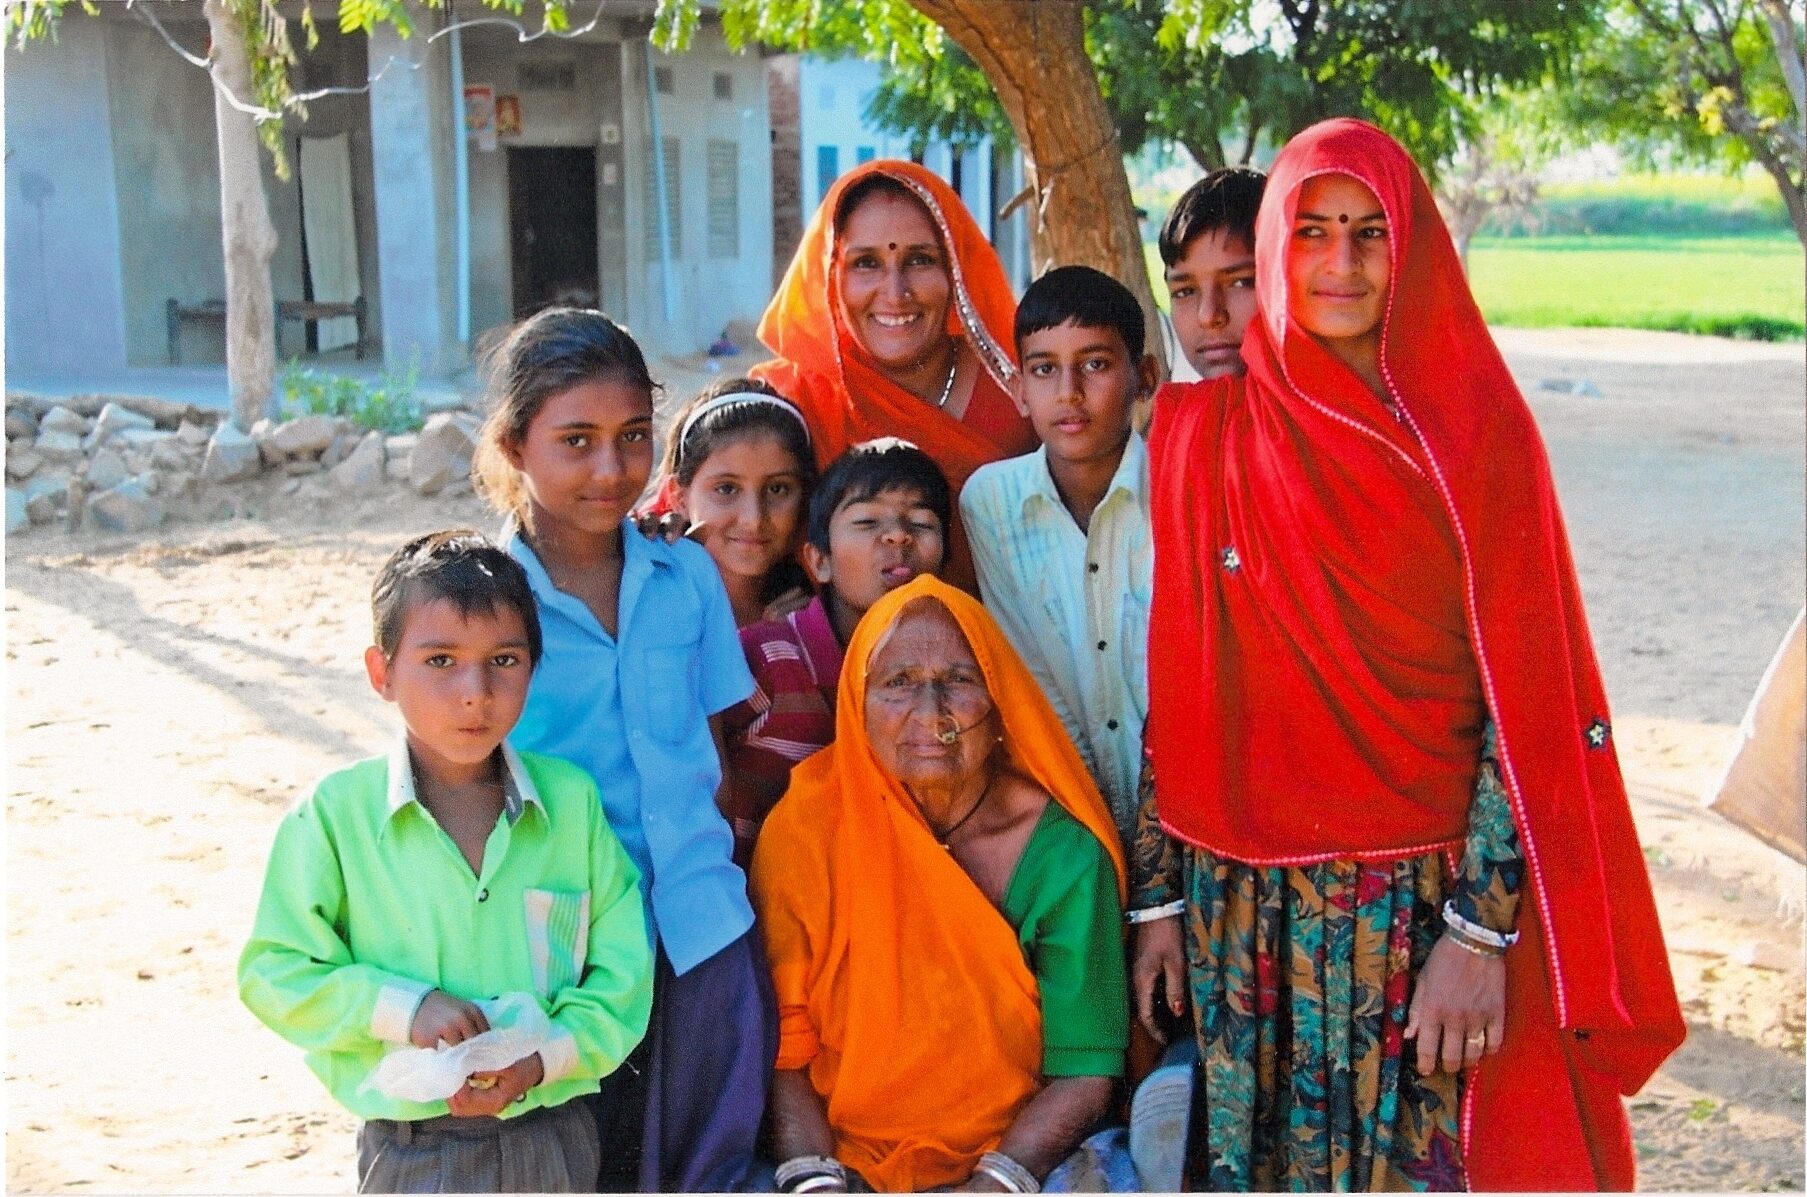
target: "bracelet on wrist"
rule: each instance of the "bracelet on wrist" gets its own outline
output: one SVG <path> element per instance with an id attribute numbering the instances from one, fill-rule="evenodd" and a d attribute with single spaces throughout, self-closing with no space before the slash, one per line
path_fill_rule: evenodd
<path id="1" fill-rule="evenodd" d="M 787 1193 L 836 1192 L 849 1192 L 849 1177 L 845 1166 L 838 1160 L 822 1155 L 802 1155 L 786 1160 L 778 1165 L 774 1172 L 774 1181 L 779 1191 Z"/>
<path id="2" fill-rule="evenodd" d="M 1490 959 L 1502 959 L 1506 949 L 1484 944 L 1472 939 L 1452 926 L 1447 926 L 1443 937 L 1471 953 Z"/>
<path id="3" fill-rule="evenodd" d="M 1013 1157 L 998 1151 L 988 1151 L 982 1155 L 974 1167 L 974 1171 L 983 1173 L 1001 1185 L 1009 1192 L 1020 1194 L 1035 1194 L 1041 1192 L 1041 1185 L 1030 1171 Z"/>
<path id="4" fill-rule="evenodd" d="M 1503 952 L 1518 941 L 1520 934 L 1516 931 L 1505 933 L 1495 931 L 1485 926 L 1463 918 L 1455 908 L 1454 899 L 1445 901 L 1442 912 L 1446 926 L 1451 930 L 1458 932 L 1471 941 Z"/>

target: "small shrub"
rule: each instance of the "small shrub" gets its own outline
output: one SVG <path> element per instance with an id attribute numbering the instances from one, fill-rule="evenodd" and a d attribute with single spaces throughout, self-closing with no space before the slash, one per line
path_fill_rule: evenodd
<path id="1" fill-rule="evenodd" d="M 292 359 L 284 368 L 280 381 L 285 416 L 318 415 L 349 418 L 357 426 L 391 435 L 418 429 L 423 424 L 415 397 L 419 374 L 418 358 L 399 374 L 386 371 L 370 382 L 347 376 L 327 374 Z"/>

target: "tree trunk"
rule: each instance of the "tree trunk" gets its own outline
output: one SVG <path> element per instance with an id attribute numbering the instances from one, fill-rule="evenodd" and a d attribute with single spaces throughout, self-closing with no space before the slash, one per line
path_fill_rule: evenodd
<path id="1" fill-rule="evenodd" d="M 204 7 L 212 38 L 211 72 L 215 90 L 215 112 L 219 156 L 226 301 L 226 361 L 234 422 L 244 431 L 263 416 L 273 414 L 275 317 L 270 265 L 277 242 L 264 194 L 260 145 L 254 119 L 228 102 L 228 94 L 248 103 L 254 95 L 245 29 L 224 0 L 206 0 Z"/>
<path id="2" fill-rule="evenodd" d="M 1026 179 L 1033 193 L 1030 205 L 1033 267 L 1038 275 L 1054 265 L 1086 264 L 1120 279 L 1135 294 L 1149 323 L 1148 351 L 1163 359 L 1164 349 L 1129 186 L 1115 130 L 1084 45 L 1083 6 L 1080 0 L 1043 0 L 1030 4 L 1000 4 L 993 0 L 909 0 L 969 54 L 989 78 L 1013 126 L 1024 156 Z"/>
<path id="3" fill-rule="evenodd" d="M 1807 118 L 1807 56 L 1803 55 L 1793 17 L 1785 0 L 1759 0 L 1759 6 L 1765 18 L 1787 88 L 1795 107 L 1797 127 L 1801 119 Z"/>

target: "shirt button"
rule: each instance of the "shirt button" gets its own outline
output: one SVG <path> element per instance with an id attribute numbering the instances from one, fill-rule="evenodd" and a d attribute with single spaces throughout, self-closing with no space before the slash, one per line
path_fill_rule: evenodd
<path id="1" fill-rule="evenodd" d="M 1114 731 L 1118 729 L 1119 725 L 1118 720 L 1112 719 L 1107 721 L 1107 726 L 1108 730 Z"/>
<path id="2" fill-rule="evenodd" d="M 476 899 L 479 903 L 486 902 L 489 896 L 489 892 L 486 888 L 482 888 L 477 892 Z"/>
<path id="3" fill-rule="evenodd" d="M 1097 641 L 1097 648 L 1100 652 L 1106 650 L 1107 646 L 1107 642 L 1103 640 Z"/>
<path id="4" fill-rule="evenodd" d="M 1088 565 L 1088 571 L 1092 573 L 1097 573 L 1100 568 L 1099 564 L 1096 562 L 1090 562 Z"/>

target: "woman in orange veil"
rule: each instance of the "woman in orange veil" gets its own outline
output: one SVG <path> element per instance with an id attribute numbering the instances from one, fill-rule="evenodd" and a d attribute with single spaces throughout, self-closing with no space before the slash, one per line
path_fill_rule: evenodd
<path id="1" fill-rule="evenodd" d="M 1124 867 L 1110 814 L 1071 742 L 1025 666 L 977 600 L 926 574 L 875 602 L 850 638 L 839 685 L 835 742 L 798 766 L 758 840 L 749 884 L 766 941 L 780 1012 L 780 1041 L 771 1100 L 772 1137 L 781 1191 L 844 1191 L 858 1176 L 881 1192 L 968 1185 L 1030 1191 L 1069 1155 L 1109 1102 L 1111 1078 L 1121 1073 L 1129 1030 L 1120 915 Z"/>
<path id="2" fill-rule="evenodd" d="M 898 436 L 922 448 L 941 466 L 955 495 L 978 466 L 1030 451 L 1037 443 L 1033 429 L 1012 403 L 1008 390 L 1016 371 L 1011 349 L 1015 302 L 1001 263 L 978 224 L 948 183 L 910 161 L 880 160 L 863 164 L 836 180 L 817 210 L 757 331 L 760 338 L 778 357 L 751 370 L 799 406 L 807 418 L 821 469 L 853 444 L 881 436 Z M 944 578 L 976 594 L 970 555 L 956 515 Z"/>

